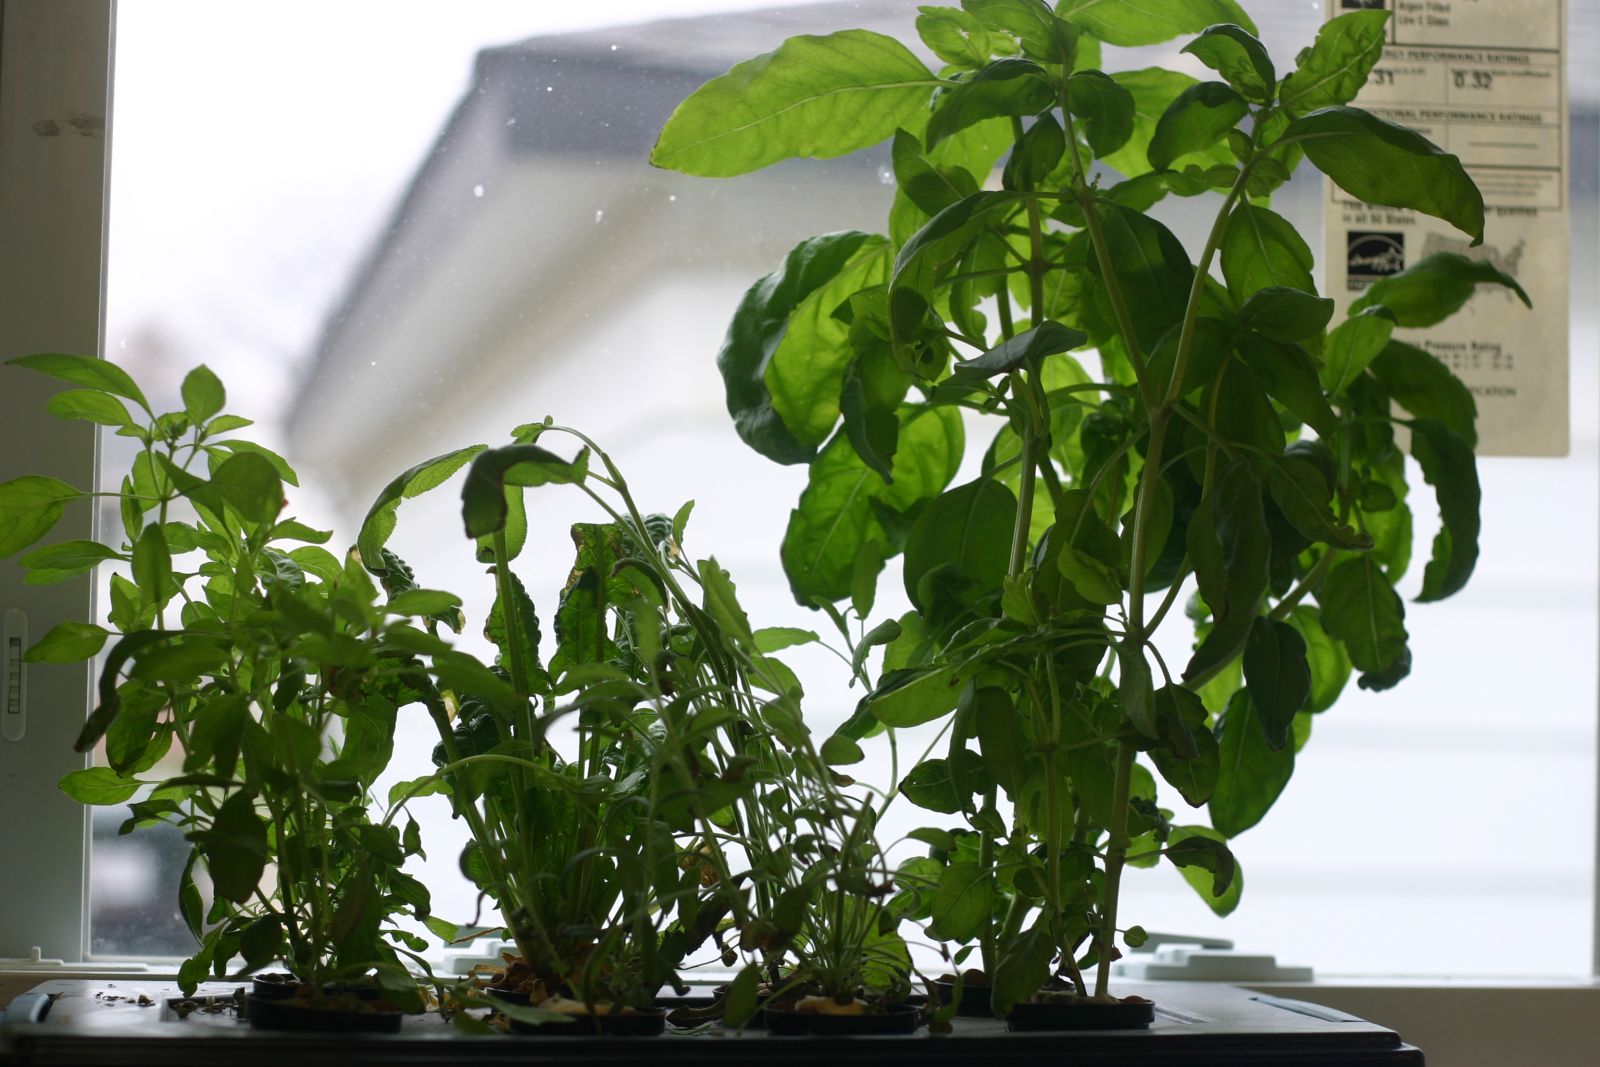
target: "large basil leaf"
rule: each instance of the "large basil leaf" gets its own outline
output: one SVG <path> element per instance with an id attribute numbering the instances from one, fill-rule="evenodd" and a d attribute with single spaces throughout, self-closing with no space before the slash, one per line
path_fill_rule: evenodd
<path id="1" fill-rule="evenodd" d="M 42 476 L 26 476 L 0 484 L 0 559 L 18 552 L 42 538 L 52 529 L 63 513 L 65 503 L 84 495 L 69 485 L 56 479 Z"/>
<path id="2" fill-rule="evenodd" d="M 1288 743 L 1295 715 L 1303 708 L 1310 694 L 1311 680 L 1305 641 L 1298 631 L 1286 623 L 1258 616 L 1253 622 L 1245 645 L 1242 661 L 1246 688 L 1268 745 L 1277 750 Z"/>
<path id="3" fill-rule="evenodd" d="M 1317 593 L 1324 629 L 1344 643 L 1354 667 L 1364 673 L 1360 683 L 1364 689 L 1388 688 L 1409 670 L 1410 657 L 1402 602 L 1372 556 L 1366 554 L 1337 564 L 1324 579 Z"/>
<path id="4" fill-rule="evenodd" d="M 1353 11 L 1328 21 L 1319 31 L 1312 46 L 1300 55 L 1297 69 L 1285 78 L 1279 92 L 1280 103 L 1286 112 L 1297 117 L 1324 107 L 1346 104 L 1354 99 L 1366 82 L 1371 70 L 1382 54 L 1389 12 L 1381 10 Z"/>
<path id="5" fill-rule="evenodd" d="M 1194 269 L 1180 240 L 1158 221 L 1110 201 L 1100 200 L 1095 209 L 1100 217 L 1110 266 L 1119 284 L 1140 345 L 1146 352 L 1153 349 L 1164 333 L 1183 318 Z M 1102 288 L 1099 297 L 1105 319 L 1112 321 L 1112 310 Z M 1099 274 L 1098 259 L 1092 262 L 1092 269 Z"/>
<path id="6" fill-rule="evenodd" d="M 1122 46 L 1157 44 L 1186 33 L 1197 33 L 1214 24 L 1230 23 L 1243 27 L 1252 33 L 1256 32 L 1255 24 L 1234 0 L 1058 0 L 1056 14 L 1077 23 L 1094 36 L 1110 44 Z"/>
<path id="7" fill-rule="evenodd" d="M 902 129 L 895 132 L 891 154 L 894 174 L 898 188 L 916 207 L 930 217 L 978 190 L 977 182 L 972 175 L 957 167 L 940 167 L 927 153 L 915 135 Z"/>
<path id="8" fill-rule="evenodd" d="M 1351 672 L 1351 663 L 1343 645 L 1329 636 L 1322 624 L 1320 612 L 1315 608 L 1302 605 L 1295 608 L 1286 621 L 1298 631 L 1305 642 L 1307 659 L 1311 681 L 1310 692 L 1304 709 L 1309 712 L 1321 712 L 1332 706 L 1342 691 Z"/>
<path id="9" fill-rule="evenodd" d="M 1114 78 L 1099 70 L 1078 71 L 1068 78 L 1067 97 L 1071 113 L 1082 120 L 1083 134 L 1096 158 L 1104 158 L 1125 146 L 1134 133 L 1136 105 L 1132 93 Z"/>
<path id="10" fill-rule="evenodd" d="M 1361 376 L 1362 372 L 1388 343 L 1395 326 L 1394 318 L 1382 309 L 1371 309 L 1348 319 L 1330 332 L 1324 345 L 1322 366 L 1320 376 L 1324 390 L 1331 396 L 1338 397 Z"/>
<path id="11" fill-rule="evenodd" d="M 1241 202 L 1230 215 L 1220 248 L 1222 269 L 1230 294 L 1240 302 L 1259 290 L 1271 287 L 1286 287 L 1314 294 L 1316 289 L 1312 274 L 1314 260 L 1310 249 L 1291 223 L 1268 209 Z"/>
<path id="12" fill-rule="evenodd" d="M 1223 467 L 1211 494 L 1195 511 L 1187 529 L 1187 543 L 1200 592 L 1212 613 L 1213 625 L 1184 670 L 1187 679 L 1233 658 L 1247 635 L 1261 599 L 1267 588 L 1270 542 L 1260 488 L 1248 462 L 1238 461 Z"/>
<path id="13" fill-rule="evenodd" d="M 1005 58 L 994 61 L 941 94 L 927 125 L 926 140 L 929 147 L 935 146 L 951 135 L 986 119 L 1001 117 L 1023 117 L 1035 115 L 1048 109 L 1055 100 L 1054 89 L 1039 65 L 1027 59 Z"/>
<path id="14" fill-rule="evenodd" d="M 945 613 L 935 610 L 944 596 L 954 593 L 965 604 L 978 596 L 998 590 L 1007 570 L 1017 501 L 1011 490 L 994 479 L 982 478 L 947 491 L 924 507 L 905 540 L 903 576 L 908 599 L 925 615 Z"/>
<path id="15" fill-rule="evenodd" d="M 1365 203 L 1411 209 L 1447 221 L 1471 237 L 1473 246 L 1482 243 L 1484 220 L 1483 197 L 1456 157 L 1440 148 L 1419 134 L 1351 106 L 1325 107 L 1295 120 L 1286 129 L 1278 146 L 1300 145 L 1309 159 L 1344 191 Z"/>
<path id="16" fill-rule="evenodd" d="M 1210 800 L 1209 811 L 1213 827 L 1227 838 L 1235 837 L 1257 824 L 1272 806 L 1293 774 L 1295 753 L 1292 744 L 1276 749 L 1269 745 L 1248 690 L 1239 690 L 1232 697 L 1218 727 L 1220 735 L 1220 772 L 1217 787 Z"/>
<path id="17" fill-rule="evenodd" d="M 1277 83 L 1275 69 L 1265 48 L 1258 39 L 1240 26 L 1225 23 L 1210 26 L 1181 50 L 1192 54 L 1208 67 L 1216 71 L 1239 92 L 1253 101 L 1263 103 L 1270 100 Z"/>
<path id="18" fill-rule="evenodd" d="M 1181 875 L 1213 912 L 1219 916 L 1226 916 L 1236 909 L 1242 894 L 1243 874 L 1235 860 L 1230 884 L 1220 895 L 1215 892 L 1217 875 L 1205 866 L 1196 864 L 1179 867 Z M 1189 847 L 1188 843 L 1198 839 L 1221 843 L 1225 840 L 1216 830 L 1202 826 L 1181 826 L 1172 828 L 1168 841 L 1168 848 Z"/>
<path id="19" fill-rule="evenodd" d="M 813 607 L 817 598 L 834 601 L 849 597 L 858 566 L 873 577 L 898 548 L 883 522 L 880 506 L 898 514 L 942 491 L 957 471 L 965 442 L 960 415 L 955 409 L 915 407 L 902 409 L 898 448 L 892 467 L 894 482 L 888 485 L 860 457 L 844 434 L 837 435 L 811 465 L 807 487 L 791 515 L 780 553 L 793 593 L 800 604 Z"/>
<path id="20" fill-rule="evenodd" d="M 1102 156 L 1103 162 L 1129 179 L 1151 172 L 1148 152 L 1159 121 L 1174 101 L 1187 90 L 1198 83 L 1196 79 L 1179 72 L 1153 67 L 1112 74 L 1113 81 L 1127 91 L 1133 102 L 1132 127 L 1130 135 L 1121 147 Z M 1202 167 L 1231 164 L 1236 162 L 1225 142 L 1218 142 L 1196 155 L 1173 160 L 1174 164 L 1194 163 Z"/>
<path id="21" fill-rule="evenodd" d="M 1442 525 L 1434 540 L 1431 559 L 1424 569 L 1423 586 L 1417 598 L 1419 602 L 1442 600 L 1460 590 L 1470 578 L 1478 556 L 1479 546 L 1481 492 L 1472 448 L 1462 437 L 1442 422 L 1432 419 L 1418 419 L 1411 424 L 1412 454 L 1421 467 L 1425 480 L 1435 488 Z"/>
<path id="22" fill-rule="evenodd" d="M 1445 424 L 1470 445 L 1475 446 L 1477 442 L 1475 399 L 1470 389 L 1436 357 L 1424 350 L 1398 341 L 1390 341 L 1371 362 L 1369 369 L 1395 401 L 1416 417 L 1434 419 Z"/>
<path id="23" fill-rule="evenodd" d="M 650 156 L 653 165 L 690 174 L 716 177 L 743 174 L 792 157 L 833 158 L 888 139 L 899 126 L 909 126 L 939 81 L 910 51 L 891 37 L 863 30 L 848 30 L 828 35 L 791 37 L 774 51 L 743 62 L 701 86 L 678 106 L 666 123 Z"/>
<path id="24" fill-rule="evenodd" d="M 1185 89 L 1169 106 L 1158 121 L 1147 150 L 1147 158 L 1153 170 L 1166 170 L 1181 156 L 1206 150 L 1220 141 L 1248 112 L 1248 104 L 1231 86 L 1220 82 L 1200 82 Z"/>
<path id="25" fill-rule="evenodd" d="M 1240 342 L 1239 353 L 1246 365 L 1270 395 L 1300 420 L 1313 427 L 1322 439 L 1332 438 L 1336 428 L 1337 418 L 1324 395 L 1317 369 L 1308 352 L 1301 345 L 1284 343 L 1257 336 L 1248 336 Z"/>
<path id="26" fill-rule="evenodd" d="M 799 433 L 812 407 L 804 393 L 815 390 L 824 378 L 833 383 L 829 399 L 836 418 L 838 392 L 849 350 L 845 343 L 848 328 L 831 316 L 846 296 L 870 282 L 872 264 L 879 263 L 888 243 L 882 238 L 856 231 L 844 231 L 807 239 L 789 253 L 782 267 L 758 280 L 744 295 L 732 319 L 716 361 L 724 381 L 727 406 L 740 437 L 756 451 L 779 463 L 807 462 L 815 453 L 817 444 L 828 431 Z M 832 372 L 812 377 L 795 355 L 824 333 L 829 335 L 821 353 Z M 779 352 L 787 347 L 790 354 L 778 365 Z M 791 330 L 796 332 L 795 344 L 786 344 Z M 782 408 L 794 422 L 786 421 Z"/>
<path id="27" fill-rule="evenodd" d="M 1453 253 L 1435 253 L 1419 261 L 1400 273 L 1383 278 L 1372 284 L 1351 307 L 1352 314 L 1374 305 L 1388 308 L 1399 326 L 1421 328 L 1433 326 L 1459 311 L 1474 294 L 1478 285 L 1497 284 L 1513 291 L 1525 306 L 1531 307 L 1531 300 L 1515 278 L 1502 271 L 1488 260 L 1471 258 Z"/>

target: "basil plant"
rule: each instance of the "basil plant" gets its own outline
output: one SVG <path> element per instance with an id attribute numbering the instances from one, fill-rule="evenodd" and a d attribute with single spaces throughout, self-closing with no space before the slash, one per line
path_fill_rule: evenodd
<path id="1" fill-rule="evenodd" d="M 320 547 L 331 536 L 285 516 L 284 486 L 297 484 L 293 470 L 271 450 L 231 435 L 250 421 L 224 412 L 225 388 L 202 366 L 182 380 L 182 410 L 157 415 L 136 382 L 116 365 L 83 356 L 37 355 L 11 361 L 68 383 L 47 405 L 55 416 L 93 422 L 139 445 L 119 490 L 106 495 L 34 475 L 0 484 L 0 556 L 13 556 L 48 535 L 71 502 L 111 496 L 121 508 L 123 541 L 66 540 L 21 555 L 29 584 L 59 583 L 110 565 L 108 628 L 86 620 L 60 623 L 25 653 L 30 663 L 70 663 L 101 655 L 97 704 L 76 742 L 81 753 L 102 745 L 105 764 L 67 774 L 60 788 L 86 805 L 132 804 L 121 833 L 163 822 L 179 828 L 193 846 L 176 888 L 178 909 L 198 943 L 178 977 L 187 994 L 210 975 L 245 974 L 281 958 L 296 978 L 318 990 L 375 974 L 389 1001 L 420 1011 L 421 1001 L 408 969 L 426 942 L 393 926 L 396 916 L 428 917 L 429 891 L 400 868 L 421 849 L 419 828 L 371 820 L 372 785 L 388 763 L 402 697 L 387 636 L 394 625 L 362 568 Z"/>
<path id="2" fill-rule="evenodd" d="M 737 434 L 766 458 L 810 469 L 779 551 L 796 600 L 865 627 L 881 571 L 898 556 L 911 612 L 861 634 L 862 647 L 885 646 L 873 689 L 827 749 L 853 760 L 869 731 L 942 723 L 948 752 L 919 762 L 897 786 L 910 802 L 965 823 L 918 832 L 930 852 L 901 867 L 903 915 L 929 919 L 932 936 L 976 947 L 999 1013 L 1050 983 L 1104 1001 L 1119 929 L 1131 945 L 1144 935 L 1118 917 L 1123 870 L 1170 860 L 1219 914 L 1234 908 L 1243 885 L 1228 842 L 1262 819 L 1290 777 L 1312 715 L 1330 708 L 1353 672 L 1364 689 L 1388 690 L 1413 669 L 1400 583 L 1413 553 L 1408 453 L 1433 491 L 1443 523 L 1424 564 L 1419 602 L 1445 600 L 1467 583 L 1479 551 L 1474 399 L 1444 364 L 1392 331 L 1438 324 L 1485 284 L 1521 289 L 1487 262 L 1441 253 L 1370 287 L 1340 322 L 1316 286 L 1308 242 L 1271 206 L 1273 195 L 1305 161 L 1355 200 L 1433 215 L 1481 242 L 1484 202 L 1459 161 L 1416 133 L 1350 105 L 1382 51 L 1385 11 L 1357 11 L 1330 21 L 1281 76 L 1235 0 L 963 0 L 960 7 L 922 6 L 915 25 L 933 69 L 897 39 L 861 30 L 796 37 L 704 84 L 680 105 L 662 130 L 651 161 L 688 174 L 729 178 L 793 157 L 829 158 L 889 142 L 896 191 L 882 233 L 834 232 L 804 241 L 743 296 L 717 358 Z M 1215 76 L 1201 81 L 1160 67 L 1107 73 L 1103 45 L 1151 45 L 1174 38 Z M 1161 201 L 1217 193 L 1183 210 L 1216 212 L 1202 244 L 1191 249 L 1149 212 Z M 1192 624 L 1192 654 L 1169 664 L 1152 641 L 1161 626 Z M 1183 817 L 1156 804 L 1157 775 L 1197 812 Z M 953 485 L 974 433 L 983 459 L 976 478 Z"/>

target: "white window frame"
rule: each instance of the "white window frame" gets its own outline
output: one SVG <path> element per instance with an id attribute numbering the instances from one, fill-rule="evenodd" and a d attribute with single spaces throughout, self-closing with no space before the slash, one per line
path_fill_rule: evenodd
<path id="1" fill-rule="evenodd" d="M 0 357 L 44 351 L 103 352 L 112 69 L 116 0 L 0 0 Z M 0 1006 L 38 980 L 63 974 L 18 966 L 32 954 L 78 963 L 70 973 L 92 975 L 101 969 L 88 954 L 88 811 L 57 790 L 58 779 L 87 762 L 70 747 L 92 696 L 91 666 L 30 666 L 27 734 L 21 742 L 0 741 Z M 1276 994 L 1314 1000 L 1394 1028 L 1440 1063 L 1589 1063 L 1600 1038 L 1600 823 L 1597 817 L 1595 914 L 1592 976 L 1565 982 L 1348 980 L 1269 988 Z M 83 487 L 95 485 L 99 436 L 90 425 L 58 421 L 44 413 L 44 401 L 56 386 L 36 376 L 0 366 L 0 481 L 40 472 Z M 21 608 L 34 640 L 60 621 L 90 617 L 94 595 L 88 578 L 49 587 L 27 587 L 15 561 L 0 561 L 0 609 Z M 77 501 L 55 534 L 62 538 L 94 537 L 94 509 Z"/>

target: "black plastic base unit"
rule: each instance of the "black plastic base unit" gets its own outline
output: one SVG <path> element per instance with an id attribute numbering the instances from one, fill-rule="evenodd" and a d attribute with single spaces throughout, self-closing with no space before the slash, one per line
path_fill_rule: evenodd
<path id="1" fill-rule="evenodd" d="M 799 1012 L 789 1008 L 772 1005 L 762 1010 L 767 1030 L 773 1035 L 784 1036 L 854 1037 L 874 1035 L 910 1035 L 920 1026 L 920 1011 L 909 1005 L 890 1005 L 882 1013 L 857 1015 L 835 1015 Z"/>
<path id="2" fill-rule="evenodd" d="M 1029 1001 L 1016 1004 L 1006 1016 L 1008 1030 L 1015 1032 L 1067 1031 L 1071 1032 L 1140 1030 L 1148 1028 L 1155 1020 L 1154 1004 L 1146 999 L 1105 1003 L 1090 1001 Z"/>
<path id="3" fill-rule="evenodd" d="M 1113 990 L 1118 996 L 1138 995 L 1154 1002 L 1154 1019 L 1146 1029 L 1014 1032 L 1000 1019 L 956 1018 L 951 1033 L 862 1036 L 783 1035 L 763 1030 L 725 1031 L 704 1023 L 693 1031 L 645 1037 L 546 1034 L 535 1039 L 512 1034 L 466 1035 L 436 1015 L 403 1016 L 398 1034 L 256 1030 L 232 1011 L 178 1013 L 170 1006 L 183 1000 L 172 985 L 150 982 L 101 983 L 58 979 L 35 988 L 52 999 L 42 1019 L 29 1012 L 0 1030 L 0 1062 L 17 1067 L 53 1065 L 156 1067 L 225 1064 L 231 1067 L 363 1067 L 369 1065 L 532 1065 L 568 1067 L 649 1063 L 653 1067 L 715 1067 L 758 1063 L 765 1067 L 915 1067 L 983 1064 L 1148 1067 L 1350 1067 L 1357 1065 L 1422 1065 L 1423 1055 L 1390 1030 L 1313 1004 L 1270 997 L 1239 988 L 1205 983 L 1124 983 Z M 218 983 L 201 988 L 196 997 L 231 1002 L 235 986 Z"/>
<path id="4" fill-rule="evenodd" d="M 309 1004 L 299 998 L 274 996 L 262 997 L 252 993 L 245 999 L 249 1025 L 256 1030 L 357 1034 L 396 1034 L 400 1032 L 404 1016 L 400 1011 L 371 1008 L 363 1010 L 337 1010 Z"/>
<path id="5" fill-rule="evenodd" d="M 960 1000 L 956 1012 L 958 1018 L 993 1018 L 991 993 L 989 985 L 970 982 L 963 983 Z M 955 987 L 953 980 L 939 979 L 934 982 L 934 990 L 942 1004 L 949 1004 L 954 999 Z"/>
<path id="6" fill-rule="evenodd" d="M 665 1032 L 667 1011 L 663 1008 L 654 1008 L 625 1013 L 584 1016 L 572 1016 L 569 1022 L 526 1023 L 513 1018 L 508 1021 L 512 1033 L 551 1038 L 582 1037 L 625 1038 L 657 1037 Z"/>

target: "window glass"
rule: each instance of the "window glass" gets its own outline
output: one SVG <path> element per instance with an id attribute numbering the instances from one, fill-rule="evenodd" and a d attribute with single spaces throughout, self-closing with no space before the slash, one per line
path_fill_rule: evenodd
<path id="1" fill-rule="evenodd" d="M 547 416 L 590 433 L 626 472 L 645 510 L 670 513 L 694 499 L 687 549 L 726 565 L 757 625 L 827 625 L 790 598 L 776 552 L 805 468 L 774 468 L 733 434 L 713 358 L 739 295 L 802 238 L 828 230 L 881 228 L 893 189 L 886 152 L 778 167 L 736 180 L 691 179 L 649 168 L 645 157 L 671 106 L 704 80 L 794 34 L 862 25 L 907 38 L 917 5 L 893 0 L 756 7 L 737 0 L 597 0 L 581 5 L 379 3 L 278 2 L 270 19 L 237 6 L 175 0 L 118 9 L 106 354 L 173 398 L 185 370 L 204 361 L 228 384 L 232 403 L 301 473 L 295 512 L 347 544 L 377 489 L 413 462 Z M 1124 914 L 1149 929 L 1223 936 L 1325 973 L 1576 974 L 1589 970 L 1594 827 L 1597 455 L 1595 272 L 1595 80 L 1582 71 L 1573 85 L 1575 189 L 1572 456 L 1560 460 L 1484 460 L 1484 556 L 1469 591 L 1446 605 L 1414 610 L 1415 674 L 1390 694 L 1351 693 L 1317 723 L 1292 785 L 1265 823 L 1236 840 L 1247 888 L 1238 914 L 1218 921 L 1171 869 L 1130 872 Z M 147 833 L 117 838 L 120 815 L 95 820 L 91 946 L 96 954 L 186 954 L 188 936 L 176 915 L 177 847 Z M 469 617 L 480 619 L 492 593 L 458 530 L 449 491 L 406 504 L 394 545 L 426 585 L 466 593 Z M 540 497 L 519 571 L 547 613 L 570 563 L 569 523 L 594 517 L 577 495 Z M 420 869 L 440 914 L 465 923 L 478 906 L 455 861 L 466 837 L 440 797 L 416 802 L 430 858 Z M 857 700 L 830 654 L 796 654 L 814 731 L 825 735 Z M 1264 38 L 1282 70 L 1317 29 L 1320 4 L 1255 3 Z M 421 714 L 401 726 L 390 781 L 426 773 L 434 736 Z M 1320 234 L 1321 186 L 1309 170 L 1276 203 L 1310 238 Z M 885 841 L 942 819 L 898 801 L 883 828 Z M 1177 45 L 1107 55 L 1108 68 L 1177 63 Z M 1186 200 L 1162 216 L 1187 242 L 1200 243 L 1200 213 Z M 878 616 L 904 609 L 894 567 L 881 578 Z M 890 754 L 880 740 L 861 779 L 890 783 Z M 1593 54 L 1596 25 L 1576 18 L 1570 55 Z M 902 768 L 934 738 L 909 731 L 898 740 Z M 106 437 L 104 471 L 121 470 L 121 439 Z M 974 470 L 990 430 L 973 428 L 967 465 Z"/>

